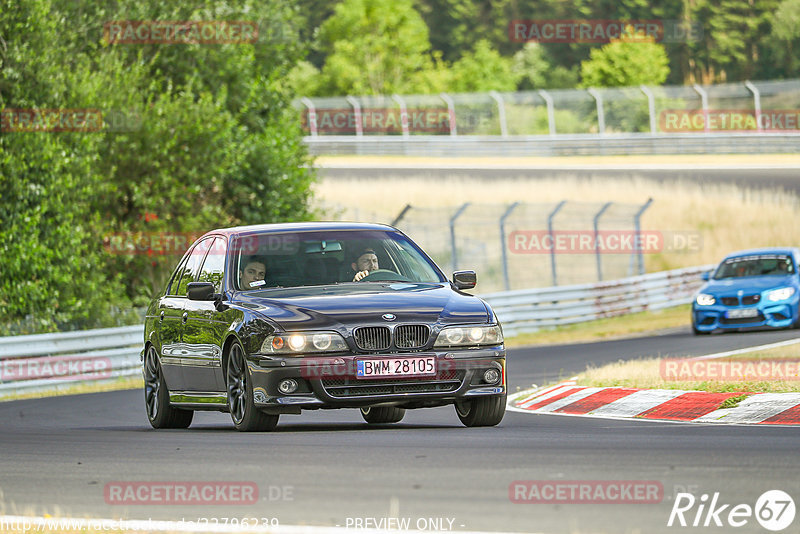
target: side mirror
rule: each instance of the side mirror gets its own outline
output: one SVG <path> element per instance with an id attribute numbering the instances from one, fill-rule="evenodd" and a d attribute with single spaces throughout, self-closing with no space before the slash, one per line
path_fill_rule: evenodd
<path id="1" fill-rule="evenodd" d="M 700 277 L 704 281 L 708 281 L 710 278 L 710 272 L 703 272 Z"/>
<path id="2" fill-rule="evenodd" d="M 210 282 L 192 282 L 187 285 L 187 295 L 190 300 L 207 301 L 215 300 L 214 284 Z"/>
<path id="3" fill-rule="evenodd" d="M 453 274 L 453 283 L 458 290 L 472 289 L 476 286 L 477 282 L 477 276 L 475 271 L 469 270 L 463 270 L 461 271 L 455 271 Z"/>

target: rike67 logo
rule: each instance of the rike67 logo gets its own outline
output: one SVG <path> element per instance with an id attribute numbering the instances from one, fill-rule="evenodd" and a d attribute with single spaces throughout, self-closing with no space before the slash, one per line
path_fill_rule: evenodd
<path id="1" fill-rule="evenodd" d="M 769 490 L 762 494 L 756 501 L 754 507 L 744 503 L 734 505 L 720 501 L 720 492 L 715 492 L 711 497 L 707 494 L 703 494 L 698 498 L 691 493 L 677 493 L 668 521 L 666 526 L 693 527 L 730 527 L 737 528 L 750 524 L 753 518 L 765 529 L 776 532 L 784 530 L 793 522 L 796 510 L 794 501 L 791 496 L 780 490 Z"/>

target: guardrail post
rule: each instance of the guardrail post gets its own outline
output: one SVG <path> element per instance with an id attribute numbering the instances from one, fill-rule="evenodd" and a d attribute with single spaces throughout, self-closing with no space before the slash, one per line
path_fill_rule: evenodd
<path id="1" fill-rule="evenodd" d="M 500 218 L 500 242 L 501 248 L 504 283 L 506 290 L 510 290 L 510 282 L 508 270 L 507 244 L 505 241 L 506 238 L 505 233 L 505 221 L 519 204 L 519 202 L 515 202 L 510 205 Z"/>
<path id="2" fill-rule="evenodd" d="M 467 209 L 470 204 L 471 203 L 467 202 L 462 205 L 455 213 L 450 219 L 449 225 L 450 227 L 451 242 L 452 252 L 452 261 L 453 271 L 457 270 L 457 250 L 455 230 L 455 223 L 459 216 Z"/>
<path id="3" fill-rule="evenodd" d="M 635 242 L 638 247 L 638 251 L 636 254 L 638 265 L 638 274 L 645 274 L 643 255 L 641 244 L 641 238 L 640 219 L 642 215 L 649 207 L 653 201 L 651 197 L 646 202 L 637 212 L 634 216 L 635 238 Z M 631 257 L 631 263 L 633 260 L 633 254 Z"/>
<path id="4" fill-rule="evenodd" d="M 499 117 L 501 136 L 504 137 L 508 136 L 506 115 L 504 102 L 502 96 L 496 91 L 492 90 L 489 93 L 492 98 L 496 101 L 498 110 L 498 119 Z"/>
<path id="5" fill-rule="evenodd" d="M 552 98 L 547 91 L 542 89 L 537 91 L 542 97 L 545 101 L 547 106 L 548 118 L 549 132 L 551 136 L 556 136 L 556 128 L 554 110 L 554 104 Z"/>
<path id="6" fill-rule="evenodd" d="M 361 108 L 360 104 L 357 99 L 352 96 L 347 96 L 346 99 L 351 105 L 353 108 L 355 121 L 356 131 L 356 136 L 363 136 L 363 126 L 361 118 Z"/>
<path id="7" fill-rule="evenodd" d="M 306 97 L 302 97 L 301 101 L 306 107 L 308 111 L 307 113 L 311 137 L 316 137 L 318 134 L 317 119 L 315 107 L 313 103 L 310 99 Z"/>
<path id="8" fill-rule="evenodd" d="M 555 216 L 567 202 L 566 200 L 562 200 L 548 216 L 548 235 L 550 238 L 551 252 L 550 250 L 551 262 L 552 283 L 554 287 L 558 285 L 555 255 L 555 242 L 553 234 L 553 219 Z"/>
<path id="9" fill-rule="evenodd" d="M 706 133 L 710 131 L 709 122 L 709 116 L 708 97 L 707 93 L 701 86 L 697 84 L 693 84 L 694 90 L 700 95 L 701 99 L 701 103 L 703 111 L 704 121 L 704 130 Z"/>
<path id="10" fill-rule="evenodd" d="M 655 96 L 651 90 L 651 89 L 644 85 L 640 85 L 640 90 L 644 93 L 648 100 L 648 109 L 651 135 L 657 135 L 657 125 L 655 109 Z"/>
<path id="11" fill-rule="evenodd" d="M 390 225 L 394 227 L 396 227 L 401 221 L 412 207 L 412 205 L 411 204 L 407 204 L 395 218 L 391 223 Z"/>
<path id="12" fill-rule="evenodd" d="M 599 219 L 613 203 L 608 201 L 595 215 L 593 219 L 593 226 L 595 242 L 595 249 L 598 277 L 598 281 L 603 281 L 601 254 L 599 244 Z"/>
<path id="13" fill-rule="evenodd" d="M 401 96 L 397 94 L 393 94 L 392 99 L 396 101 L 400 108 L 401 116 L 401 120 L 402 134 L 404 138 L 409 138 L 409 125 L 408 114 L 406 105 L 405 101 Z"/>
<path id="14" fill-rule="evenodd" d="M 754 101 L 754 108 L 757 124 L 757 131 L 762 131 L 761 111 L 760 90 L 750 81 L 748 80 L 744 82 L 745 87 L 751 91 L 753 95 Z"/>
<path id="15" fill-rule="evenodd" d="M 457 127 L 456 122 L 455 107 L 454 102 L 450 96 L 446 93 L 442 92 L 440 96 L 445 103 L 447 104 L 448 108 L 449 119 L 450 135 L 453 136 L 457 136 Z"/>
<path id="16" fill-rule="evenodd" d="M 595 99 L 596 103 L 597 112 L 598 120 L 598 132 L 601 136 L 605 134 L 605 127 L 604 108 L 603 103 L 602 96 L 597 90 L 593 88 L 589 88 L 588 93 Z"/>

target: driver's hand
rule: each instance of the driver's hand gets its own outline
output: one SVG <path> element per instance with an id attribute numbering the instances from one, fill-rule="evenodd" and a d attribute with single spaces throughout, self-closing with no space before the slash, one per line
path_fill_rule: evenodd
<path id="1" fill-rule="evenodd" d="M 359 281 L 364 278 L 370 274 L 370 272 L 366 270 L 356 273 L 353 280 L 354 282 Z"/>

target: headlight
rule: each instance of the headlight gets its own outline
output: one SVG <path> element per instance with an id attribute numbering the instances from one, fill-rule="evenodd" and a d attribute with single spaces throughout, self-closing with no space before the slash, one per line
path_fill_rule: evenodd
<path id="1" fill-rule="evenodd" d="M 305 333 L 302 332 L 298 333 L 286 333 L 269 336 L 263 341 L 260 353 L 296 354 L 301 353 L 338 352 L 343 352 L 348 350 L 347 344 L 341 335 L 335 332 L 311 332 Z"/>
<path id="2" fill-rule="evenodd" d="M 707 294 L 699 293 L 696 298 L 696 304 L 703 306 L 707 306 L 715 304 L 716 301 L 714 296 Z"/>
<path id="3" fill-rule="evenodd" d="M 491 325 L 489 326 L 469 326 L 447 327 L 441 330 L 434 345 L 435 348 L 459 347 L 468 347 L 486 345 L 497 345 L 503 343 L 503 336 L 499 325 Z"/>
<path id="4" fill-rule="evenodd" d="M 778 301 L 785 300 L 791 297 L 795 293 L 795 289 L 792 287 L 787 287 L 769 291 L 767 294 L 767 299 L 771 301 Z"/>

